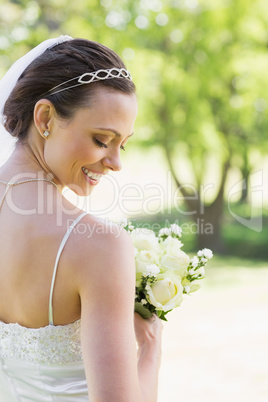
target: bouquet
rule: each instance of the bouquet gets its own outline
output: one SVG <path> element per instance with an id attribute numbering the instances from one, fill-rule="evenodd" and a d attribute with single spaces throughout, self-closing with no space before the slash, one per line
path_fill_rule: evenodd
<path id="1" fill-rule="evenodd" d="M 184 294 L 190 294 L 200 288 L 200 280 L 205 277 L 205 271 L 204 267 L 213 255 L 212 251 L 206 248 L 202 250 L 198 251 L 197 255 L 191 258 L 182 250 L 183 243 L 181 241 L 182 230 L 177 224 L 173 224 L 168 228 L 161 228 L 157 236 L 151 229 L 139 228 L 134 229 L 130 221 L 126 221 L 122 225 L 130 234 L 135 248 L 136 282 L 135 311 L 139 313 L 143 318 L 150 318 L 154 312 L 160 319 L 167 321 L 166 314 L 182 303 Z"/>

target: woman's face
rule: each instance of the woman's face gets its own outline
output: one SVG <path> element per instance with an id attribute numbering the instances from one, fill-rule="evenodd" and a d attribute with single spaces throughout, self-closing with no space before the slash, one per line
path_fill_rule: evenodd
<path id="1" fill-rule="evenodd" d="M 49 124 L 49 129 L 50 133 L 49 138 L 45 141 L 44 154 L 45 163 L 59 185 L 68 187 L 77 194 L 84 196 L 89 195 L 104 175 L 111 171 L 117 171 L 121 170 L 120 153 L 123 151 L 129 137 L 133 134 L 134 124 L 137 114 L 137 102 L 135 94 L 126 94 L 119 92 L 111 92 L 104 88 L 100 88 L 95 95 L 91 103 L 90 107 L 82 108 L 77 111 L 71 121 L 65 121 L 56 117 L 51 120 Z"/>

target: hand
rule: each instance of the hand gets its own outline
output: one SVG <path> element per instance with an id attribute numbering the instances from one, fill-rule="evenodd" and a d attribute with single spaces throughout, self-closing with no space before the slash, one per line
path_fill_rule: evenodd
<path id="1" fill-rule="evenodd" d="M 144 345 L 148 345 L 151 343 L 161 343 L 162 331 L 163 327 L 162 322 L 155 314 L 151 318 L 143 319 L 138 313 L 134 313 L 134 323 L 136 338 L 139 348 Z"/>

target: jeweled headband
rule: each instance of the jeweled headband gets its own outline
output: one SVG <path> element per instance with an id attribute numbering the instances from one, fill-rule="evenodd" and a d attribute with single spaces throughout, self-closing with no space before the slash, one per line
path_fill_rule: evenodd
<path id="1" fill-rule="evenodd" d="M 0 81 L 0 135 L 7 133 L 3 126 L 4 119 L 3 110 L 5 103 L 16 84 L 20 76 L 32 61 L 41 55 L 46 50 L 66 41 L 74 40 L 72 37 L 66 35 L 61 37 L 46 40 L 41 43 L 15 62 Z M 64 90 L 66 90 L 76 86 L 87 84 L 92 82 L 115 78 L 124 78 L 130 80 L 132 80 L 130 73 L 123 68 L 112 68 L 110 69 L 99 70 L 89 73 L 85 73 L 78 77 L 73 78 L 62 83 L 50 90 L 45 94 L 54 94 Z M 67 83 L 76 80 L 76 84 L 65 88 L 61 88 L 53 92 L 56 89 Z M 86 76 L 89 78 L 85 80 Z"/>
<path id="2" fill-rule="evenodd" d="M 123 68 L 114 68 L 108 69 L 102 69 L 89 73 L 85 73 L 77 77 L 68 80 L 54 87 L 47 92 L 46 95 L 53 95 L 60 92 L 82 85 L 87 84 L 94 82 L 99 81 L 110 79 L 119 78 L 127 79 L 131 81 L 132 79 L 131 75 L 129 71 Z M 75 84 L 64 88 L 56 89 L 72 81 L 76 81 Z"/>

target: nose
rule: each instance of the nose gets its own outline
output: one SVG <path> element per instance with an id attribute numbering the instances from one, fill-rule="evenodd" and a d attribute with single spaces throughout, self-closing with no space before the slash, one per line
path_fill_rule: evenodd
<path id="1" fill-rule="evenodd" d="M 121 159 L 120 161 L 120 156 L 119 152 L 114 152 L 109 155 L 105 156 L 102 161 L 103 165 L 107 168 L 113 171 L 120 171 L 122 168 Z"/>

